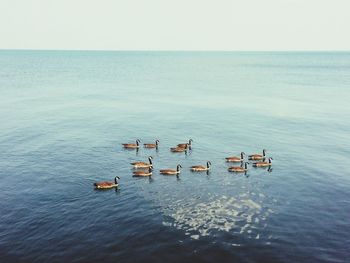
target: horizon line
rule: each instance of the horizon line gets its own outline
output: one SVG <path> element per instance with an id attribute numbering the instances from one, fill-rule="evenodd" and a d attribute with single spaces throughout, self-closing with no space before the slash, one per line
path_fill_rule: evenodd
<path id="1" fill-rule="evenodd" d="M 105 52 L 248 52 L 303 52 L 350 52 L 350 50 L 339 50 L 325 49 L 301 50 L 295 49 L 267 50 L 222 50 L 212 49 L 204 50 L 178 49 L 180 50 L 174 49 L 168 49 L 170 50 L 164 49 L 41 49 L 31 48 L 27 49 L 17 48 L 12 49 L 6 48 L 0 48 L 0 51 L 69 51 L 78 51 Z"/>

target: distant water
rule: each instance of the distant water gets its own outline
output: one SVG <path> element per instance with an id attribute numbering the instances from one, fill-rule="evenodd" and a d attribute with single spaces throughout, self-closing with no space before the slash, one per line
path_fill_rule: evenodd
<path id="1" fill-rule="evenodd" d="M 313 53 L 207 52 L 69 52 L 47 51 L 0 51 L 0 262 L 261 262 L 350 262 L 350 53 L 340 52 Z M 244 151 L 248 153 L 260 152 L 264 147 L 274 159 L 272 171 L 249 168 L 247 175 L 229 173 L 224 158 Z M 150 155 L 154 156 L 155 173 L 152 178 L 132 178 L 129 162 L 146 159 Z M 138 152 L 122 150 L 121 143 L 132 142 L 139 137 L 144 143 L 160 139 L 160 151 L 142 149 Z M 118 174 L 121 178 L 119 191 L 97 191 L 93 189 L 93 182 L 113 179 Z M 194 140 L 193 151 L 187 155 L 169 153 L 169 147 L 190 139 Z M 189 165 L 205 164 L 208 159 L 213 163 L 210 175 L 189 172 Z M 174 168 L 179 162 L 184 168 L 179 178 L 159 175 L 159 168 Z"/>

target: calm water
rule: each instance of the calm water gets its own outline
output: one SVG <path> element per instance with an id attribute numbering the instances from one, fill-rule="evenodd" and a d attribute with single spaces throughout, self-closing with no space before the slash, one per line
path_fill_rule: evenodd
<path id="1" fill-rule="evenodd" d="M 68 52 L 0 51 L 0 249 L 0 262 L 168 262 L 346 262 L 350 261 L 350 120 L 350 53 L 242 53 L 140 52 Z M 273 170 L 250 168 L 246 176 L 228 173 L 224 157 L 239 154 L 240 150 L 249 153 L 260 152 L 264 147 L 274 159 Z M 147 159 L 149 155 L 153 156 L 156 170 L 153 178 L 134 178 L 128 162 Z M 144 143 L 160 139 L 159 152 L 141 148 L 139 152 L 123 150 L 120 143 L 131 142 L 139 137 Z M 94 191 L 93 182 L 113 179 L 117 174 L 121 177 L 119 191 Z M 189 155 L 169 153 L 169 147 L 190 139 L 194 140 L 193 150 Z M 184 168 L 179 178 L 162 176 L 156 171 L 162 168 L 174 168 L 179 162 Z M 210 174 L 190 173 L 188 166 L 204 163 L 208 160 L 213 164 Z"/>

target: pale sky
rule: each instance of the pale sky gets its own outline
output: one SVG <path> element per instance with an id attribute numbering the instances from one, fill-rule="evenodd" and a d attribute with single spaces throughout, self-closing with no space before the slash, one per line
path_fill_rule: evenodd
<path id="1" fill-rule="evenodd" d="M 10 0 L 0 0 L 0 49 L 74 49 L 123 50 L 350 50 L 350 0 L 11 0 Z"/>

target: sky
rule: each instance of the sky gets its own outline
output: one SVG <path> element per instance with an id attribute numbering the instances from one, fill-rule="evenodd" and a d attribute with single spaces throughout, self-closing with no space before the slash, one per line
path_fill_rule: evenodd
<path id="1" fill-rule="evenodd" d="M 0 49 L 47 49 L 70 50 L 256 50 L 350 50 L 350 0 L 11 0 L 0 0 Z"/>

